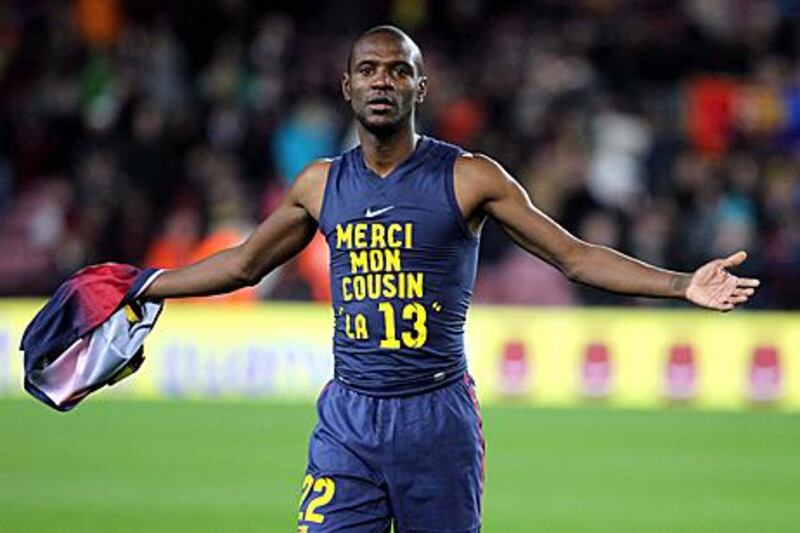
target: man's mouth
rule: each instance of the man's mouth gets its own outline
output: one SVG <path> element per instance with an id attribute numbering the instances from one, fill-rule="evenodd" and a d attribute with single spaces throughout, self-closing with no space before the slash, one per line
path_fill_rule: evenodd
<path id="1" fill-rule="evenodd" d="M 371 109 L 375 111 L 387 111 L 395 107 L 395 104 L 393 100 L 387 97 L 378 97 L 367 100 L 367 106 Z"/>

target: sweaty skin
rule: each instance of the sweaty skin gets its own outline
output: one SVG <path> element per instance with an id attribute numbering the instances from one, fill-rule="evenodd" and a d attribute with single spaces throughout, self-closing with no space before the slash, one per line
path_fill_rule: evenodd
<path id="1" fill-rule="evenodd" d="M 471 230 L 477 233 L 487 217 L 495 219 L 519 246 L 553 265 L 572 280 L 614 292 L 653 297 L 683 298 L 701 307 L 727 311 L 747 301 L 759 284 L 759 280 L 734 276 L 726 270 L 741 264 L 747 257 L 743 250 L 725 258 L 711 261 L 693 273 L 679 273 L 652 266 L 606 247 L 594 245 L 576 238 L 535 207 L 527 194 L 499 164 L 484 155 L 468 154 L 457 159 L 454 171 L 454 185 L 457 202 Z M 427 90 L 421 55 L 415 43 L 403 35 L 387 30 L 361 36 L 353 45 L 347 70 L 341 80 L 343 98 L 350 104 L 357 121 L 358 133 L 366 166 L 383 178 L 411 155 L 419 138 L 414 129 L 415 107 L 424 101 Z M 271 271 L 301 251 L 311 240 L 316 230 L 330 161 L 313 162 L 301 172 L 279 208 L 256 229 L 245 242 L 192 265 L 164 272 L 143 295 L 151 299 L 219 294 L 255 284 Z"/>

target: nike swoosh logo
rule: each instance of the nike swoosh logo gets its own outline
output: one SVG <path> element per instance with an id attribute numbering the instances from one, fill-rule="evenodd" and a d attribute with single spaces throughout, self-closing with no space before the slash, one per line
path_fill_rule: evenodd
<path id="1" fill-rule="evenodd" d="M 391 210 L 396 206 L 389 206 L 384 208 L 383 208 L 375 210 L 376 211 L 371 210 L 371 208 L 367 208 L 365 212 L 365 217 L 370 218 L 372 218 L 378 216 Z"/>

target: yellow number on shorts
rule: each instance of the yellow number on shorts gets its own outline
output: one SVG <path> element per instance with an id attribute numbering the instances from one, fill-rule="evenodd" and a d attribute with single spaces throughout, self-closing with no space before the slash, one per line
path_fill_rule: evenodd
<path id="1" fill-rule="evenodd" d="M 313 485 L 314 480 L 311 475 L 306 475 L 304 478 L 302 488 L 301 495 L 299 503 L 299 507 L 302 507 L 303 503 L 308 496 L 310 492 Z M 303 514 L 302 509 L 299 513 L 298 519 L 301 520 L 303 519 Z"/>
<path id="2" fill-rule="evenodd" d="M 402 344 L 409 348 L 419 348 L 423 346 L 427 339 L 427 328 L 426 326 L 427 314 L 426 310 L 422 304 L 416 302 L 412 302 L 404 306 L 402 310 L 402 318 L 405 320 L 414 320 L 413 326 L 413 332 L 407 331 L 401 333 Z M 387 349 L 397 349 L 401 347 L 401 341 L 397 338 L 394 307 L 388 302 L 382 302 L 378 304 L 379 311 L 383 314 L 385 327 L 385 333 L 384 337 L 380 342 L 380 348 Z"/>
<path id="3" fill-rule="evenodd" d="M 310 501 L 307 508 L 305 516 L 305 521 L 321 524 L 324 520 L 324 516 L 315 512 L 319 508 L 329 503 L 332 499 L 335 493 L 335 485 L 333 480 L 329 478 L 318 478 L 314 485 L 314 493 L 322 493 Z"/>
<path id="4" fill-rule="evenodd" d="M 303 490 L 300 504 L 301 506 L 310 493 L 313 485 L 313 492 L 320 494 L 312 499 L 307 506 L 305 513 L 301 510 L 299 514 L 299 520 L 319 524 L 323 523 L 325 517 L 321 514 L 316 512 L 319 508 L 324 506 L 330 502 L 334 496 L 335 492 L 335 484 L 333 480 L 329 478 L 318 478 L 315 482 L 312 476 L 308 475 L 304 478 L 303 485 Z"/>

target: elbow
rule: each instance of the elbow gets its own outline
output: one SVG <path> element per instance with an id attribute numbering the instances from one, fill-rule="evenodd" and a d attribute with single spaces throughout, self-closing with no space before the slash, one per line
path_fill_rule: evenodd
<path id="1" fill-rule="evenodd" d="M 248 257 L 242 250 L 238 250 L 234 264 L 233 271 L 231 275 L 235 284 L 239 287 L 252 287 L 259 283 L 264 276 L 258 262 L 252 257 Z"/>
<path id="2" fill-rule="evenodd" d="M 558 266 L 562 273 L 571 281 L 579 283 L 586 283 L 589 273 L 589 269 L 588 262 L 586 258 L 591 246 L 585 243 L 576 243 L 564 256 L 562 260 L 558 262 Z"/>
<path id="3" fill-rule="evenodd" d="M 256 285 L 260 282 L 263 277 L 258 270 L 252 267 L 246 268 L 241 269 L 237 274 L 236 280 L 239 285 L 243 287 L 251 287 Z"/>
<path id="4" fill-rule="evenodd" d="M 567 265 L 565 264 L 560 267 L 561 272 L 571 281 L 580 283 L 584 279 L 582 271 L 578 265 Z"/>
<path id="5" fill-rule="evenodd" d="M 247 271 L 238 271 L 234 276 L 234 281 L 237 288 L 251 287 L 256 285 L 262 278 L 251 272 Z"/>

